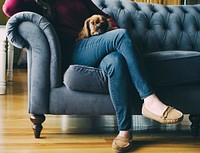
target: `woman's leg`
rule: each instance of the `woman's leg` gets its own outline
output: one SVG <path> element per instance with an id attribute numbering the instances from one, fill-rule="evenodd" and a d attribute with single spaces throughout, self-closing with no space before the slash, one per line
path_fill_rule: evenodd
<path id="1" fill-rule="evenodd" d="M 132 126 L 132 120 L 131 109 L 130 104 L 132 99 L 131 94 L 132 88 L 132 84 L 129 71 L 127 67 L 127 64 L 124 57 L 118 52 L 111 52 L 103 58 L 100 64 L 99 63 L 99 68 L 107 75 L 109 92 L 115 111 L 116 114 L 119 133 L 115 139 L 113 141 L 112 145 L 112 149 L 115 151 L 121 151 L 128 150 L 132 145 L 132 134 L 131 130 Z"/>
<path id="2" fill-rule="evenodd" d="M 132 122 L 130 106 L 131 98 L 131 90 L 132 86 L 130 76 L 125 59 L 124 58 L 120 53 L 116 52 L 113 52 L 104 57 L 99 66 L 104 72 L 107 75 L 108 79 L 108 85 L 109 91 L 113 105 L 114 106 L 117 118 L 118 126 L 119 131 L 127 131 L 131 129 Z"/>
<path id="3" fill-rule="evenodd" d="M 83 40 L 77 44 L 72 61 L 72 63 L 81 64 L 91 66 L 98 66 L 101 61 L 105 56 L 114 51 L 118 51 L 121 55 L 122 54 L 126 61 L 132 81 L 140 95 L 142 99 L 152 94 L 152 90 L 148 84 L 142 73 L 141 68 L 139 64 L 138 58 L 139 58 L 135 51 L 132 49 L 134 48 L 132 44 L 131 40 L 126 30 L 124 29 L 119 29 L 111 31 L 110 31 L 104 34 L 103 34 L 96 36 L 91 37 Z"/>
<path id="4" fill-rule="evenodd" d="M 113 42 L 113 39 L 118 35 L 118 31 L 120 34 L 121 32 L 126 30 L 117 30 L 115 31 L 106 33 L 106 34 L 101 35 L 92 37 L 84 40 L 77 44 L 74 53 L 72 60 L 72 64 L 78 64 L 97 67 L 99 66 L 108 76 L 109 80 L 109 89 L 112 101 L 116 111 L 116 115 L 117 117 L 120 134 L 123 136 L 129 136 L 130 134 L 131 124 L 131 120 L 130 107 L 128 107 L 128 103 L 130 103 L 131 92 L 130 88 L 132 88 L 132 82 L 131 82 L 129 70 L 128 70 L 126 61 L 122 54 L 118 52 L 114 52 L 114 47 L 112 46 Z"/>

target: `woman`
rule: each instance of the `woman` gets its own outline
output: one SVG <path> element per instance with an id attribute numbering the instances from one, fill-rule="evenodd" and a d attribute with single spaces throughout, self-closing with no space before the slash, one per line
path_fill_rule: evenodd
<path id="1" fill-rule="evenodd" d="M 33 11 L 47 17 L 54 25 L 59 37 L 61 44 L 67 44 L 63 42 L 70 41 L 72 44 L 68 51 L 73 53 L 65 53 L 70 55 L 71 62 L 68 64 L 78 64 L 97 67 L 101 68 L 108 76 L 109 90 L 110 94 L 116 113 L 118 123 L 119 133 L 113 141 L 112 148 L 118 152 L 123 152 L 129 149 L 132 144 L 131 121 L 131 116 L 129 108 L 130 100 L 129 89 L 134 85 L 138 92 L 142 100 L 144 100 L 142 110 L 142 114 L 147 117 L 162 123 L 170 124 L 180 122 L 183 118 L 183 114 L 179 111 L 173 108 L 167 106 L 158 99 L 147 82 L 140 67 L 138 57 L 139 57 L 133 49 L 132 43 L 130 37 L 125 29 L 116 29 L 100 35 L 84 39 L 78 42 L 74 41 L 77 39 L 79 32 L 83 26 L 85 20 L 89 17 L 95 14 L 100 14 L 110 19 L 113 27 L 118 27 L 117 23 L 107 15 L 100 10 L 93 4 L 91 0 L 55 0 L 57 1 L 49 0 L 6 0 L 3 6 L 3 11 L 7 16 L 11 16 L 20 11 Z"/>

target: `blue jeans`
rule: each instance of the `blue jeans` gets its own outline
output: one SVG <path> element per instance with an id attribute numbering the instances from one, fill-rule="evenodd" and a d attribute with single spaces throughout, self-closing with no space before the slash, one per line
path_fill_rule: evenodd
<path id="1" fill-rule="evenodd" d="M 142 100 L 143 99 L 152 94 L 152 90 L 144 77 L 141 67 L 138 54 L 134 50 L 133 44 L 126 29 L 117 29 L 100 35 L 91 37 L 83 40 L 77 43 L 74 52 L 72 59 L 72 64 L 77 64 L 89 66 L 98 67 L 106 73 L 108 77 L 108 83 L 109 91 L 113 105 L 115 109 L 118 123 L 118 127 L 120 131 L 127 130 L 131 129 L 131 116 L 129 104 L 131 103 L 130 97 L 130 90 L 134 84 Z"/>

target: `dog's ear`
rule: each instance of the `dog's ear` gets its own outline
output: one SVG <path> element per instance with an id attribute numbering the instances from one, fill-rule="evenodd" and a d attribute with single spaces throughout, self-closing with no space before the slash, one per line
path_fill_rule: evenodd
<path id="1" fill-rule="evenodd" d="M 91 37 L 90 36 L 90 30 L 89 25 L 90 19 L 89 18 L 84 22 L 84 26 L 78 36 L 77 42 L 78 41 L 79 41 L 85 38 Z"/>
<path id="2" fill-rule="evenodd" d="M 86 19 L 86 20 L 84 24 L 83 30 L 85 34 L 85 38 L 89 37 L 90 35 L 90 29 L 89 24 L 90 22 L 90 18 Z"/>
<path id="3" fill-rule="evenodd" d="M 110 19 L 107 19 L 108 26 L 108 30 L 114 30 L 115 29 L 112 25 Z"/>
<path id="4" fill-rule="evenodd" d="M 103 21 L 104 25 L 105 26 L 107 31 L 111 30 L 108 28 L 110 27 L 109 24 L 109 19 L 108 19 L 103 16 L 102 15 L 100 19 Z"/>

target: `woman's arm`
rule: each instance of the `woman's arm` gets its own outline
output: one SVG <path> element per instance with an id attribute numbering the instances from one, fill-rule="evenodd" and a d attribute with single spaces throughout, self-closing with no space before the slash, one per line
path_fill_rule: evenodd
<path id="1" fill-rule="evenodd" d="M 91 14 L 91 15 L 98 14 L 105 16 L 108 20 L 109 19 L 112 25 L 112 27 L 120 28 L 119 27 L 119 26 L 115 20 L 108 15 L 106 14 L 101 10 L 90 0 L 86 0 L 87 5 L 89 10 L 90 10 Z"/>
<path id="2" fill-rule="evenodd" d="M 6 15 L 10 17 L 11 16 L 15 14 L 16 13 L 23 11 L 31 11 L 41 14 L 42 12 L 41 8 L 39 7 L 35 1 L 36 0 L 5 0 L 4 4 L 2 10 L 3 8 L 3 11 Z"/>

